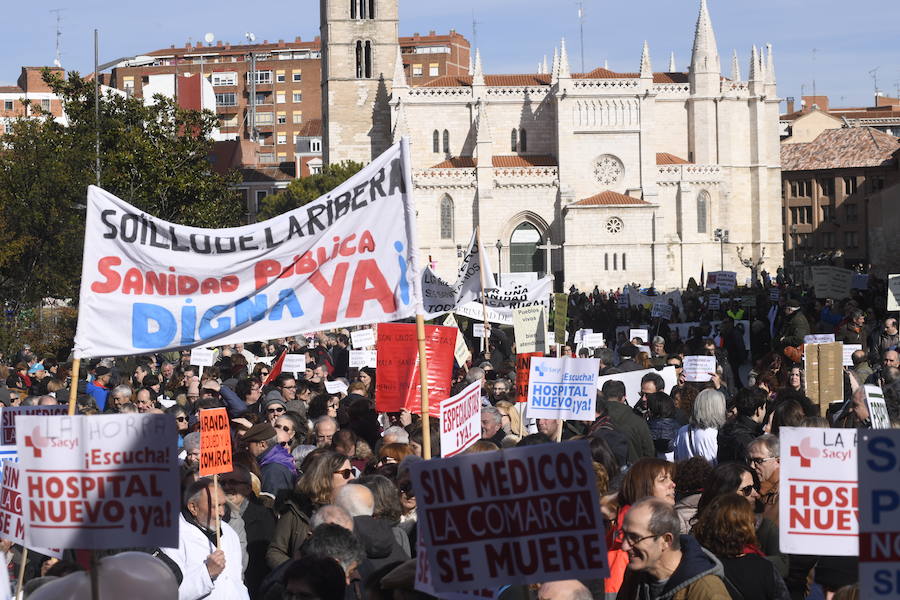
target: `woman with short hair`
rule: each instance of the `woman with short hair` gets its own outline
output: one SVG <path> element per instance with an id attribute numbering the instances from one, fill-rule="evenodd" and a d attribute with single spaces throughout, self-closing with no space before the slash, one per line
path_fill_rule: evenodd
<path id="1" fill-rule="evenodd" d="M 716 464 L 718 448 L 718 430 L 726 423 L 726 405 L 724 393 L 712 388 L 708 388 L 701 391 L 694 400 L 690 423 L 680 428 L 675 439 L 674 457 L 676 461 L 682 461 L 697 456 L 704 458 L 712 465 Z"/>

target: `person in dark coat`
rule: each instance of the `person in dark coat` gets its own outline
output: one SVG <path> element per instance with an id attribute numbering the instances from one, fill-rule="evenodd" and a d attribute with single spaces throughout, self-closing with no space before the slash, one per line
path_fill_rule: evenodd
<path id="1" fill-rule="evenodd" d="M 247 445 L 248 449 L 257 459 L 262 476 L 261 481 L 261 491 L 271 494 L 277 501 L 283 499 L 293 488 L 297 478 L 297 469 L 293 458 L 284 447 L 278 443 L 276 431 L 270 424 L 266 423 L 255 424 L 241 439 Z"/>
<path id="2" fill-rule="evenodd" d="M 625 386 L 621 381 L 611 380 L 605 382 L 597 402 L 605 402 L 605 411 L 608 415 L 613 428 L 626 436 L 633 451 L 635 459 L 654 457 L 656 454 L 648 426 L 646 421 L 635 413 L 625 402 Z M 631 452 L 629 452 L 629 460 L 631 460 Z"/>
<path id="3" fill-rule="evenodd" d="M 656 453 L 656 457 L 667 459 L 673 458 L 675 438 L 681 425 L 675 417 L 675 406 L 671 398 L 663 392 L 655 392 L 647 396 L 647 403 L 650 416 L 648 424 Z"/>
<path id="4" fill-rule="evenodd" d="M 735 419 L 725 424 L 719 431 L 717 439 L 718 444 L 717 457 L 717 463 L 738 461 L 744 463 L 748 459 L 747 447 L 753 440 L 763 433 L 762 424 L 765 417 L 767 396 L 765 392 L 758 388 L 744 388 L 737 393 L 735 400 L 737 415 Z"/>
<path id="5" fill-rule="evenodd" d="M 778 341 L 778 349 L 781 350 L 788 346 L 795 347 L 802 345 L 805 337 L 811 333 L 810 325 L 797 300 L 792 299 L 787 301 L 785 309 L 786 320 Z"/>
<path id="6" fill-rule="evenodd" d="M 250 472 L 243 466 L 235 465 L 234 470 L 220 475 L 220 483 L 230 505 L 240 513 L 246 535 L 246 550 L 248 561 L 244 574 L 244 582 L 248 589 L 252 599 L 256 599 L 262 582 L 270 571 L 265 559 L 268 546 L 274 534 L 276 521 L 275 515 L 270 509 L 263 505 L 253 493 Z"/>

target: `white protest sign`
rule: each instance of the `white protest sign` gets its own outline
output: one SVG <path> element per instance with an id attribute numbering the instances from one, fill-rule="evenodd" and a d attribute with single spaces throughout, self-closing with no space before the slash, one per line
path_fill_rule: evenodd
<path id="1" fill-rule="evenodd" d="M 637 348 L 638 352 L 644 352 L 649 355 L 653 355 L 650 347 L 645 345 L 638 345 Z"/>
<path id="2" fill-rule="evenodd" d="M 176 423 L 169 414 L 123 414 L 115 415 L 37 417 L 24 415 L 17 418 L 20 467 L 28 495 L 25 511 L 26 545 L 92 549 L 135 547 L 178 547 L 178 511 L 180 507 Z"/>
<path id="3" fill-rule="evenodd" d="M 345 382 L 340 380 L 334 381 L 325 381 L 324 384 L 327 393 L 332 394 L 346 394 L 348 390 L 348 386 Z"/>
<path id="4" fill-rule="evenodd" d="M 813 334 L 804 336 L 804 344 L 818 344 L 835 343 L 835 334 Z"/>
<path id="5" fill-rule="evenodd" d="M 481 438 L 481 381 L 476 381 L 455 396 L 441 402 L 440 409 L 441 441 L 441 458 L 447 458 L 455 455 L 463 451 Z"/>
<path id="6" fill-rule="evenodd" d="M 372 367 L 373 368 L 377 367 L 377 350 L 349 350 L 349 367 L 354 368 Z"/>
<path id="7" fill-rule="evenodd" d="M 900 311 L 900 274 L 891 274 L 888 278 L 887 303 L 887 310 L 893 312 Z"/>
<path id="8" fill-rule="evenodd" d="M 397 320 L 414 316 L 420 284 L 412 264 L 415 211 L 406 185 L 410 166 L 399 142 L 323 197 L 266 221 L 227 229 L 202 229 L 165 222 L 92 185 L 88 189 L 84 251 L 75 357 L 116 356 L 162 352 L 182 347 L 220 345 L 297 335 L 306 332 Z"/>
<path id="9" fill-rule="evenodd" d="M 600 580 L 608 573 L 603 520 L 599 505 L 589 445 L 586 440 L 556 444 L 544 444 L 488 453 L 465 454 L 447 459 L 417 462 L 409 468 L 416 495 L 418 517 L 428 555 L 431 583 L 436 592 L 451 592 L 566 579 Z"/>
<path id="10" fill-rule="evenodd" d="M 852 354 L 857 351 L 862 349 L 862 344 L 844 344 L 842 348 L 843 352 L 843 366 L 853 367 Z"/>
<path id="11" fill-rule="evenodd" d="M 529 418 L 539 418 L 590 421 L 595 420 L 596 381 L 599 365 L 599 359 L 562 357 L 564 358 L 532 357 L 529 380 L 527 412 Z"/>
<path id="12" fill-rule="evenodd" d="M 591 333 L 584 336 L 581 343 L 582 347 L 593 348 L 599 348 L 603 347 L 605 343 L 603 333 Z"/>
<path id="13" fill-rule="evenodd" d="M 665 320 L 671 320 L 673 311 L 673 307 L 666 303 L 654 303 L 651 314 L 651 317 L 657 317 L 661 318 Z"/>
<path id="14" fill-rule="evenodd" d="M 716 358 L 713 356 L 703 356 L 689 355 L 684 357 L 683 364 L 685 379 L 688 382 L 709 382 L 712 378 L 711 374 L 716 374 Z"/>
<path id="15" fill-rule="evenodd" d="M 485 305 L 475 301 L 463 304 L 455 309 L 456 314 L 478 320 L 483 320 L 486 309 L 488 322 L 506 325 L 513 325 L 513 309 L 526 306 L 543 305 L 549 315 L 550 301 L 550 296 L 553 286 L 553 276 L 548 276 L 526 286 L 519 285 L 509 288 L 502 288 L 484 291 Z"/>
<path id="16" fill-rule="evenodd" d="M 436 597 L 440 600 L 496 600 L 508 586 L 502 586 L 496 590 L 484 589 L 461 592 L 436 592 L 432 586 L 427 547 L 424 544 L 422 532 L 417 529 L 416 552 L 416 573 L 414 587 L 415 589 L 428 595 Z"/>
<path id="17" fill-rule="evenodd" d="M 209 367 L 215 365 L 215 350 L 206 348 L 192 348 L 190 355 L 190 364 L 199 367 Z"/>
<path id="18" fill-rule="evenodd" d="M 443 326 L 450 327 L 456 329 L 456 339 L 454 351 L 454 358 L 457 364 L 461 366 L 465 364 L 471 357 L 471 352 L 466 344 L 464 337 L 459 330 L 457 322 L 453 314 L 448 314 L 444 320 Z"/>
<path id="19" fill-rule="evenodd" d="M 716 294 L 717 295 L 710 295 L 708 299 L 708 310 L 720 310 L 720 296 Z"/>
<path id="20" fill-rule="evenodd" d="M 544 305 L 536 305 L 513 309 L 514 332 L 517 352 L 521 353 L 544 352 L 546 348 L 546 336 L 547 320 Z"/>
<path id="21" fill-rule="evenodd" d="M 900 580 L 896 577 L 900 570 L 900 479 L 897 474 L 900 463 L 900 430 L 884 430 L 878 431 L 862 430 L 858 462 L 859 484 L 859 597 L 867 599 L 894 599 L 900 597 Z"/>
<path id="22" fill-rule="evenodd" d="M 707 283 L 706 287 L 710 289 L 717 289 L 724 294 L 735 289 L 737 280 L 736 273 L 731 271 L 717 271 L 713 272 L 710 272 L 707 278 Z"/>
<path id="23" fill-rule="evenodd" d="M 473 337 L 484 338 L 485 336 L 485 327 L 483 322 L 477 322 L 473 324 Z"/>
<path id="24" fill-rule="evenodd" d="M 282 372 L 303 373 L 306 369 L 306 354 L 287 354 L 284 359 L 282 366 Z"/>
<path id="25" fill-rule="evenodd" d="M 667 366 L 660 370 L 652 369 L 640 370 L 602 376 L 598 377 L 597 382 L 597 389 L 602 390 L 603 384 L 608 381 L 620 381 L 625 385 L 626 391 L 626 401 L 628 405 L 633 407 L 640 398 L 641 388 L 641 379 L 649 373 L 655 373 L 662 377 L 664 381 L 664 391 L 668 393 L 677 385 L 677 374 L 674 366 Z"/>
<path id="26" fill-rule="evenodd" d="M 351 332 L 351 338 L 353 349 L 362 349 L 374 346 L 376 345 L 375 331 L 369 327 L 365 329 L 356 330 Z"/>
<path id="27" fill-rule="evenodd" d="M 32 406 L 0 407 L 0 460 L 5 459 L 15 460 L 17 456 L 16 437 L 16 418 L 23 415 L 32 415 L 36 416 L 43 415 L 60 415 L 67 414 L 68 410 L 67 405 Z"/>
<path id="28" fill-rule="evenodd" d="M 641 341 L 645 343 L 649 342 L 649 333 L 647 329 L 629 329 L 629 341 L 633 340 L 636 338 L 640 339 Z"/>
<path id="29" fill-rule="evenodd" d="M 824 266 L 820 265 L 811 267 L 816 298 L 831 298 L 837 300 L 849 297 L 850 291 L 852 287 L 854 272 L 847 269 L 831 266 Z"/>
<path id="30" fill-rule="evenodd" d="M 779 429 L 780 446 L 779 519 L 781 553 L 838 556 L 858 556 L 857 454 L 857 429 L 802 428 L 783 427 Z"/>
<path id="31" fill-rule="evenodd" d="M 872 429 L 891 429 L 891 424 L 886 403 L 882 389 L 878 385 L 865 384 L 864 389 L 865 399 L 869 414 Z"/>
<path id="32" fill-rule="evenodd" d="M 8 540 L 20 545 L 25 545 L 25 525 L 22 511 L 25 503 L 24 494 L 24 487 L 21 481 L 21 472 L 18 465 L 10 461 L 4 460 L 2 464 L 3 481 L 0 491 L 0 539 Z M 62 559 L 62 549 L 54 549 L 35 547 L 29 548 L 41 554 Z"/>
<path id="33" fill-rule="evenodd" d="M 585 336 L 593 334 L 593 329 L 580 329 L 575 332 L 574 341 L 577 344 L 582 344 Z"/>

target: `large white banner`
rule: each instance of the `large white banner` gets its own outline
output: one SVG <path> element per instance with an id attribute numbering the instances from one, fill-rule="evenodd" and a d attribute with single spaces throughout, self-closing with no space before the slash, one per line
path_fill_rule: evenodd
<path id="1" fill-rule="evenodd" d="M 549 315 L 549 298 L 552 291 L 553 278 L 549 276 L 527 285 L 517 285 L 507 288 L 486 289 L 484 293 L 487 304 L 487 318 L 489 322 L 505 325 L 514 325 L 513 309 L 531 306 L 543 306 Z M 442 279 L 427 267 L 423 269 L 422 282 L 422 290 L 425 315 L 429 320 L 451 312 L 480 321 L 484 319 L 485 309 L 480 301 L 465 302 L 461 304 L 457 302 L 460 281 L 454 287 Z"/>
<path id="2" fill-rule="evenodd" d="M 839 556 L 858 556 L 859 509 L 857 491 L 857 429 L 804 428 L 784 427 L 779 430 L 780 443 L 779 520 L 780 533 L 779 540 L 781 553 Z"/>
<path id="3" fill-rule="evenodd" d="M 50 547 L 96 549 L 134 547 L 178 547 L 178 511 L 180 507 L 176 423 L 170 415 L 154 414 L 123 414 L 88 416 L 19 416 L 16 421 L 19 432 L 17 439 L 24 496 L 25 542 L 28 547 Z"/>
<path id="4" fill-rule="evenodd" d="M 75 356 L 82 357 L 140 354 L 193 346 L 209 346 L 294 335 L 310 331 L 402 319 L 415 315 L 417 282 L 414 266 L 414 212 L 408 187 L 408 169 L 398 143 L 340 186 L 318 200 L 267 221 L 241 227 L 213 230 L 172 224 L 153 217 L 100 188 L 89 186 L 78 327 L 75 339 Z"/>

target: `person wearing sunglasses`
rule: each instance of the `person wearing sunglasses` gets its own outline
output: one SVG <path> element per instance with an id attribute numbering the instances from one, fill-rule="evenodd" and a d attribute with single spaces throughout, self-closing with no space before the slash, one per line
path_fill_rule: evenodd
<path id="1" fill-rule="evenodd" d="M 175 404 L 165 410 L 165 413 L 174 416 L 176 423 L 176 429 L 178 433 L 178 449 L 182 448 L 184 440 L 183 437 L 187 434 L 189 429 L 188 425 L 188 416 L 186 410 L 181 405 Z"/>
<path id="2" fill-rule="evenodd" d="M 274 426 L 275 420 L 286 412 L 286 407 L 284 401 L 278 398 L 270 398 L 265 402 L 264 409 L 265 409 L 264 416 L 267 421 Z"/>
<path id="3" fill-rule="evenodd" d="M 355 473 L 348 458 L 344 455 L 329 449 L 318 449 L 304 461 L 302 475 L 292 493 L 285 502 L 282 515 L 277 522 L 275 533 L 270 544 L 266 557 L 269 567 L 273 569 L 295 556 L 300 556 L 300 548 L 310 533 L 310 519 L 315 511 L 326 505 L 334 503 L 337 492 L 355 478 Z"/>
<path id="4" fill-rule="evenodd" d="M 261 490 L 272 495 L 278 501 L 284 499 L 290 492 L 297 478 L 297 470 L 293 457 L 278 441 L 278 437 L 274 428 L 270 423 L 266 422 L 254 425 L 244 434 L 242 441 L 250 452 L 257 460 L 261 474 Z"/>

